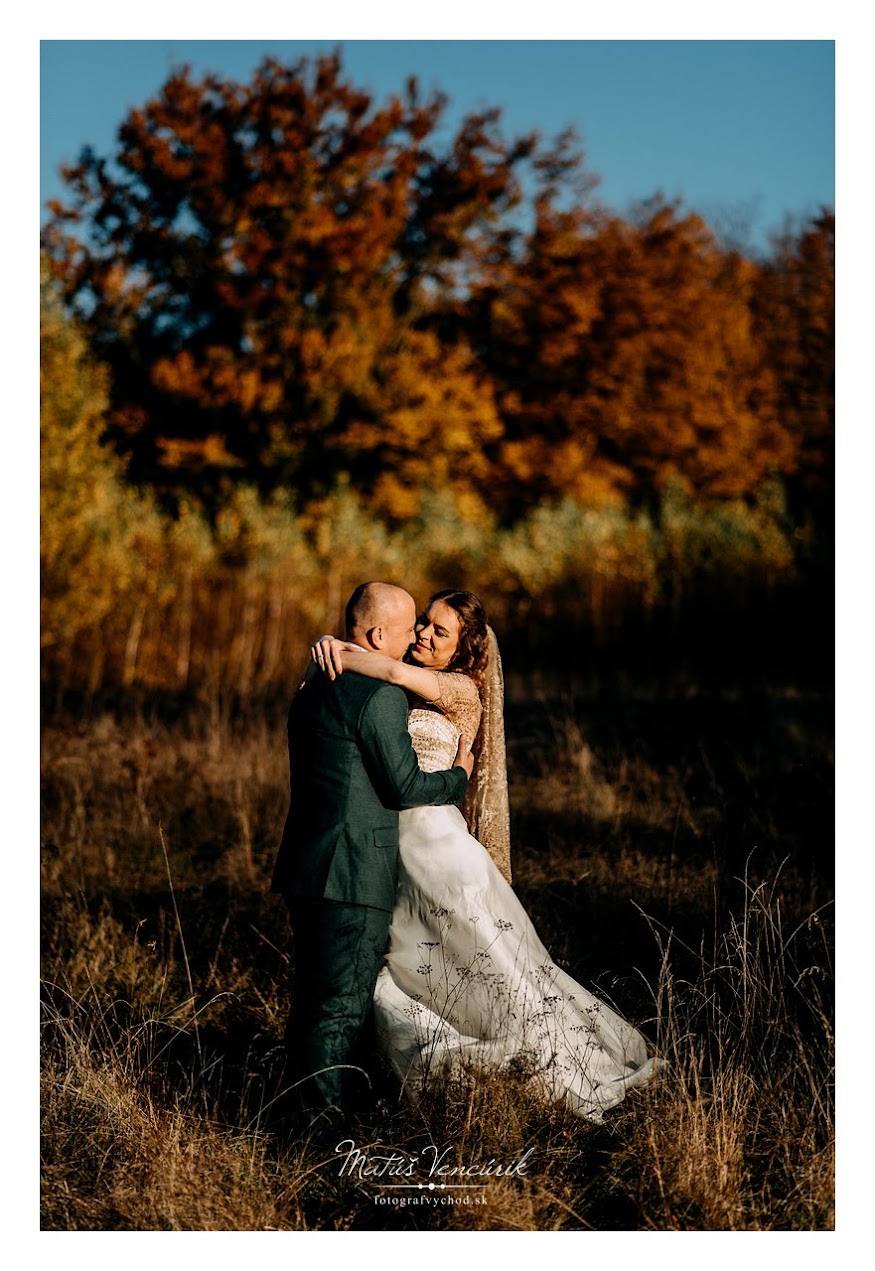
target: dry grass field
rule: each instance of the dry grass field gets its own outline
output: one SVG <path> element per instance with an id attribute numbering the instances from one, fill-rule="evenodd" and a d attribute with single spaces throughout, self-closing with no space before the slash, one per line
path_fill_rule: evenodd
<path id="1" fill-rule="evenodd" d="M 368 1155 L 424 1160 L 448 1147 L 450 1163 L 528 1160 L 518 1175 L 487 1177 L 481 1203 L 400 1204 L 379 1181 L 340 1167 L 341 1156 L 311 1143 L 276 1141 L 263 1123 L 287 1005 L 288 931 L 284 906 L 266 890 L 288 796 L 282 701 L 237 715 L 203 707 L 105 710 L 48 719 L 43 730 L 42 873 L 43 880 L 42 1225 L 46 1230 L 823 1230 L 833 1228 L 832 1007 L 832 704 L 825 697 L 764 690 L 741 695 L 626 689 L 555 697 L 515 688 L 507 712 L 516 889 L 555 960 L 638 1023 L 670 1065 L 661 1080 L 631 1095 L 597 1127 L 537 1101 L 523 1073 L 465 1074 L 411 1108 L 386 1072 L 377 1072 L 372 1101 L 360 1109 L 357 1145 Z"/>

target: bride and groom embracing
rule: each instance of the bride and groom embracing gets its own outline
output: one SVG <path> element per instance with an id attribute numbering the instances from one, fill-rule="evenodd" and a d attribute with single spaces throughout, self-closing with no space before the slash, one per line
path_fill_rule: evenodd
<path id="1" fill-rule="evenodd" d="M 294 1129 L 331 1132 L 344 1124 L 345 1080 L 371 1017 L 378 1048 L 413 1098 L 432 1079 L 467 1061 L 489 1070 L 508 1066 L 527 1073 L 539 1093 L 593 1122 L 655 1071 L 642 1034 L 553 963 L 510 885 L 509 824 L 500 655 L 480 601 L 470 591 L 439 591 L 417 620 L 414 599 L 398 586 L 374 582 L 358 586 L 346 608 L 346 641 L 325 637 L 313 649 L 313 664 L 291 703 L 288 721 L 291 802 L 270 888 L 289 905 L 294 941 L 294 994 L 286 1035 L 285 1112 Z"/>

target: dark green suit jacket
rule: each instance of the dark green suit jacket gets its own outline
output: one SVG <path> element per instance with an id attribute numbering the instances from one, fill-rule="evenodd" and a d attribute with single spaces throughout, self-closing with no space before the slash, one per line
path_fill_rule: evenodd
<path id="1" fill-rule="evenodd" d="M 418 806 L 462 803 L 468 779 L 462 767 L 430 774 L 420 770 L 407 727 L 407 699 L 401 688 L 348 672 L 332 681 L 318 674 L 295 694 L 288 717 L 290 805 L 270 889 L 300 899 L 326 899 L 393 910 L 397 877 L 400 809 Z"/>

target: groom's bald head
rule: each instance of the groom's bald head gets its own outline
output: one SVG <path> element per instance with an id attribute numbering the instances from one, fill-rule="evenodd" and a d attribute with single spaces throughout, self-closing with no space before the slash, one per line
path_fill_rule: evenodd
<path id="1" fill-rule="evenodd" d="M 403 656 L 415 636 L 416 607 L 412 596 L 401 587 L 383 582 L 368 582 L 358 586 L 347 603 L 345 616 L 347 639 L 385 654 L 397 660 Z"/>

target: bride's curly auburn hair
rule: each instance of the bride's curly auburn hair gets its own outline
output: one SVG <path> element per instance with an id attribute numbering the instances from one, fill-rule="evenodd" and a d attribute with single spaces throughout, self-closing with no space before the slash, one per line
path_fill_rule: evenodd
<path id="1" fill-rule="evenodd" d="M 454 589 L 447 589 L 436 593 L 429 598 L 428 606 L 437 601 L 443 602 L 457 614 L 459 621 L 459 641 L 457 650 L 446 669 L 475 675 L 484 670 L 488 661 L 488 625 L 485 609 L 479 598 L 472 592 Z"/>

